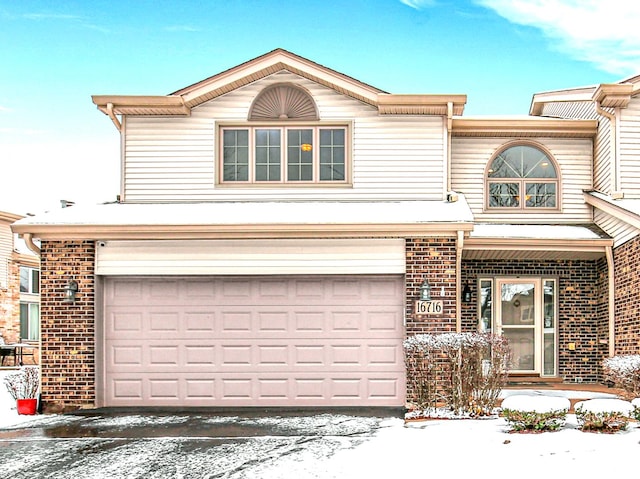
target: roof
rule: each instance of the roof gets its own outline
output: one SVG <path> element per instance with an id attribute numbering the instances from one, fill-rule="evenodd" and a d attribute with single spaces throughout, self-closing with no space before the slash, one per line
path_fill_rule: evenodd
<path id="1" fill-rule="evenodd" d="M 640 229 L 640 199 L 625 198 L 615 199 L 608 195 L 595 191 L 584 191 L 584 198 L 587 203 L 624 222 L 636 228 Z"/>
<path id="2" fill-rule="evenodd" d="M 533 259 L 538 260 L 545 259 L 549 260 L 558 259 L 594 259 L 605 256 L 607 248 L 613 246 L 613 240 L 595 225 L 591 224 L 578 225 L 546 224 L 476 224 L 468 239 L 465 241 L 463 255 L 465 259 Z"/>
<path id="3" fill-rule="evenodd" d="M 436 201 L 352 201 L 318 202 L 288 201 L 184 203 L 172 204 L 140 204 L 116 203 L 91 206 L 73 206 L 21 220 L 11 226 L 14 232 L 47 239 L 167 239 L 285 237 L 395 236 L 446 233 L 472 230 L 473 216 L 462 194 L 456 202 Z"/>
<path id="4" fill-rule="evenodd" d="M 594 101 L 599 102 L 602 107 L 626 107 L 632 97 L 640 94 L 640 74 L 613 84 L 600 84 L 588 86 L 537 93 L 533 95 L 530 110 L 530 115 L 541 115 L 544 104 L 558 102 L 589 102 Z"/>
<path id="5" fill-rule="evenodd" d="M 543 136 L 548 137 L 592 138 L 597 134 L 597 120 L 543 118 L 525 115 L 509 117 L 454 117 L 452 123 L 452 137 L 537 137 Z"/>
<path id="6" fill-rule="evenodd" d="M 92 99 L 97 108 L 114 119 L 113 115 L 171 115 L 188 116 L 194 107 L 273 74 L 285 70 L 323 85 L 340 93 L 378 108 L 381 114 L 404 114 L 447 115 L 451 105 L 452 114 L 461 115 L 467 99 L 466 95 L 459 94 L 441 95 L 398 95 L 388 93 L 348 76 L 282 49 L 277 49 L 165 96 L 93 95 Z"/>

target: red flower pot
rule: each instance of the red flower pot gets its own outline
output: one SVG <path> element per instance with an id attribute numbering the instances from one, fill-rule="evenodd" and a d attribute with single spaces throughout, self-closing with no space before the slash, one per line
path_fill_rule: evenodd
<path id="1" fill-rule="evenodd" d="M 27 399 L 17 399 L 17 408 L 18 414 L 23 415 L 35 415 L 37 408 L 37 398 L 29 398 Z"/>

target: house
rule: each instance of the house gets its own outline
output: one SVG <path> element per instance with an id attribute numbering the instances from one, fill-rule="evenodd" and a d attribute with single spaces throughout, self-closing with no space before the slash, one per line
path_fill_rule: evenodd
<path id="1" fill-rule="evenodd" d="M 0 211 L 0 336 L 8 343 L 14 343 L 26 340 L 37 342 L 39 338 L 39 258 L 25 246 L 23 241 L 12 232 L 10 225 L 24 217 L 16 214 Z"/>
<path id="2" fill-rule="evenodd" d="M 512 375 L 575 382 L 601 381 L 601 360 L 618 351 L 622 329 L 616 316 L 615 237 L 590 200 L 600 175 L 592 166 L 604 148 L 601 116 L 556 118 L 536 111 L 518 118 L 464 118 L 465 94 L 391 94 L 279 48 L 264 55 L 165 96 L 96 95 L 92 102 L 115 124 L 121 139 L 122 175 L 118 202 L 91 207 L 75 206 L 12 224 L 29 245 L 40 240 L 42 309 L 42 400 L 47 404 L 80 407 L 109 406 L 370 406 L 401 407 L 408 398 L 402 341 L 421 332 L 490 331 L 507 336 L 514 352 Z"/>

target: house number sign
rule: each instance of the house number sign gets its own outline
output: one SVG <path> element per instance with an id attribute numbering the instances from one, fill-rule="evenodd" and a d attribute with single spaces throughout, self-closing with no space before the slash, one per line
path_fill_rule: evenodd
<path id="1" fill-rule="evenodd" d="M 419 300 L 415 302 L 415 314 L 420 315 L 439 315 L 443 313 L 443 300 L 429 300 L 427 301 L 423 300 Z"/>

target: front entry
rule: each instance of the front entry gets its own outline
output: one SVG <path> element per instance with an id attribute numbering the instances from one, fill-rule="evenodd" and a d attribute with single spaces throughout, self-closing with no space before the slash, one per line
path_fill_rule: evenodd
<path id="1" fill-rule="evenodd" d="M 538 277 L 517 278 L 509 277 L 500 277 L 491 279 L 481 280 L 481 325 L 490 326 L 495 333 L 504 335 L 508 340 L 512 353 L 510 373 L 547 376 L 555 376 L 557 360 L 556 348 L 556 280 Z M 495 297 L 496 301 L 491 300 Z"/>

